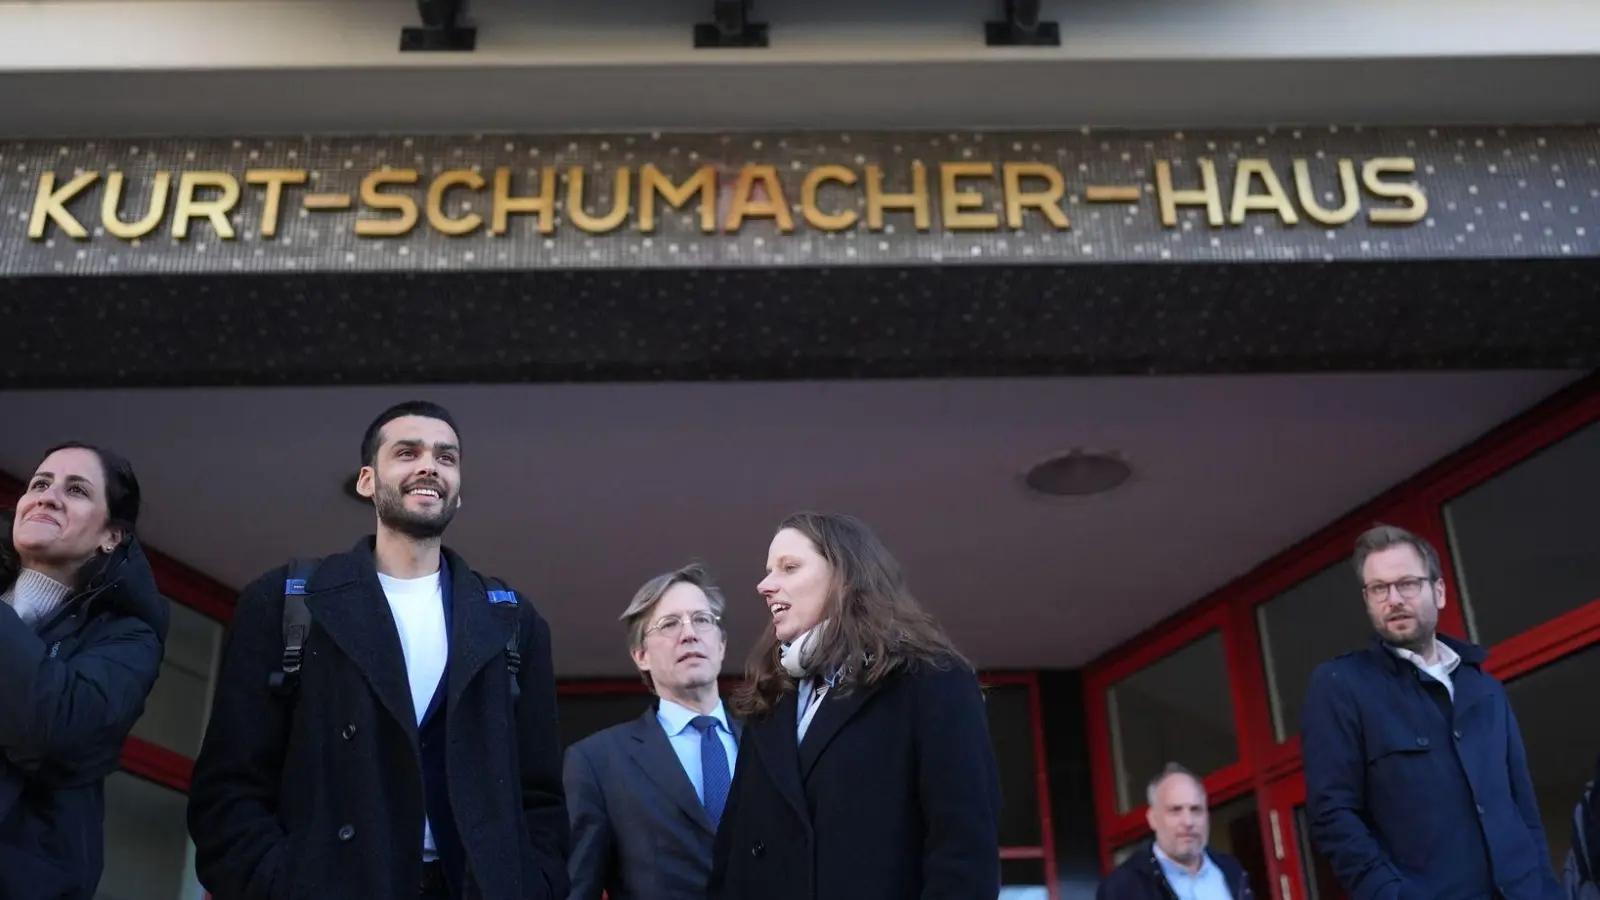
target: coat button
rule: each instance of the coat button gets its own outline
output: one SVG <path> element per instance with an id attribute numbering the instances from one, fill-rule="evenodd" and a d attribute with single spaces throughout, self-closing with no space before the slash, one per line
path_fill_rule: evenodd
<path id="1" fill-rule="evenodd" d="M 1416 740 L 1417 745 L 1421 747 L 1428 747 L 1430 744 L 1430 740 L 1426 737 L 1418 737 Z"/>
<path id="2" fill-rule="evenodd" d="M 347 824 L 338 829 L 338 839 L 343 842 L 347 842 L 353 839 L 355 832 L 353 826 Z"/>
<path id="3" fill-rule="evenodd" d="M 353 739 L 353 738 L 357 732 L 356 726 L 352 724 L 347 724 L 341 731 L 341 737 L 347 741 Z"/>
<path id="4" fill-rule="evenodd" d="M 1460 731 L 1456 729 L 1453 733 L 1454 738 L 1458 741 L 1462 739 L 1462 735 Z"/>
<path id="5" fill-rule="evenodd" d="M 764 844 L 760 841 L 754 841 L 751 846 L 751 856 L 758 858 L 763 857 L 765 849 Z"/>
<path id="6" fill-rule="evenodd" d="M 1485 811 L 1482 805 L 1477 805 L 1476 809 L 1479 815 L 1483 815 Z"/>

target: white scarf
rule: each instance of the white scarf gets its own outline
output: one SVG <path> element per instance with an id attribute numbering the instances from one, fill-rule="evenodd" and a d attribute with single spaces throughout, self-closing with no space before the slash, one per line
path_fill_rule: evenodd
<path id="1" fill-rule="evenodd" d="M 55 612 L 71 592 L 71 587 L 33 570 L 22 569 L 12 587 L 0 595 L 0 600 L 13 607 L 23 622 L 31 626 L 36 626 Z"/>
<path id="2" fill-rule="evenodd" d="M 797 681 L 807 676 L 812 661 L 810 657 L 827 624 L 826 619 L 805 632 L 793 641 L 782 645 L 780 652 L 780 664 Z"/>

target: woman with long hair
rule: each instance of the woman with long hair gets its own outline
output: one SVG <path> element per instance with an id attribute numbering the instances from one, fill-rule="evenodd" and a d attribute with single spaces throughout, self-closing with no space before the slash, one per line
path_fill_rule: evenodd
<path id="1" fill-rule="evenodd" d="M 52 447 L 33 473 L 0 540 L 0 768 L 0 896 L 22 900 L 88 900 L 94 896 L 103 871 L 104 779 L 118 768 L 122 744 L 141 713 L 158 674 L 171 611 L 133 534 L 142 498 L 131 464 L 117 454 L 77 442 Z"/>
<path id="2" fill-rule="evenodd" d="M 846 515 L 800 513 L 782 523 L 769 548 L 766 578 L 758 585 L 772 619 L 749 659 L 746 682 L 732 697 L 734 712 L 746 720 L 733 783 L 715 841 L 710 896 L 714 900 L 991 900 L 999 894 L 999 780 L 979 682 L 972 668 L 911 594 L 897 562 L 867 526 Z"/>

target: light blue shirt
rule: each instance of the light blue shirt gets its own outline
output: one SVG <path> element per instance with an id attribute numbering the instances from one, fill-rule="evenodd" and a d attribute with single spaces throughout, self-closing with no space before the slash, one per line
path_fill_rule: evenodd
<path id="1" fill-rule="evenodd" d="M 1207 853 L 1203 855 L 1201 866 L 1197 873 L 1192 873 L 1186 868 L 1170 859 L 1157 844 L 1154 852 L 1163 873 L 1179 900 L 1233 900 L 1223 873 Z"/>
<path id="2" fill-rule="evenodd" d="M 663 698 L 659 701 L 657 718 L 664 730 L 675 753 L 695 790 L 697 797 L 704 803 L 704 783 L 701 756 L 702 735 L 690 722 L 701 714 L 674 702 Z M 719 723 L 715 730 L 724 747 L 728 761 L 730 779 L 736 762 L 737 744 L 731 731 L 723 705 L 720 700 L 711 714 Z"/>

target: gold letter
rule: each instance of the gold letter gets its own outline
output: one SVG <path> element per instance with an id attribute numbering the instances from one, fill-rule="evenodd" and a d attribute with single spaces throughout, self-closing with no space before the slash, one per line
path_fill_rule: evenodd
<path id="1" fill-rule="evenodd" d="M 802 185 L 802 216 L 811 226 L 821 231 L 842 231 L 854 226 L 860 215 L 854 210 L 845 210 L 835 213 L 824 213 L 818 206 L 817 200 L 821 183 L 828 181 L 835 181 L 847 186 L 853 186 L 857 181 L 857 175 L 849 168 L 839 165 L 822 165 L 809 172 Z"/>
<path id="2" fill-rule="evenodd" d="M 379 189 L 387 184 L 416 184 L 419 179 L 419 173 L 413 169 L 371 171 L 363 180 L 360 189 L 361 203 L 371 210 L 389 210 L 401 213 L 397 218 L 381 219 L 358 218 L 354 229 L 357 236 L 388 237 L 405 235 L 415 227 L 419 218 L 419 210 L 416 203 L 410 196 L 401 194 L 389 195 Z"/>
<path id="3" fill-rule="evenodd" d="M 646 164 L 641 171 L 640 187 L 641 197 L 639 228 L 641 233 L 650 234 L 656 231 L 655 200 L 658 192 L 671 208 L 681 209 L 696 192 L 700 193 L 700 230 L 708 235 L 716 230 L 716 208 L 717 179 L 715 167 L 708 165 L 702 166 L 679 188 L 653 164 Z"/>
<path id="4" fill-rule="evenodd" d="M 1064 230 L 1070 228 L 1070 221 L 1060 206 L 1065 190 L 1063 175 L 1054 165 L 1039 163 L 1004 163 L 1003 167 L 1004 191 L 1008 227 L 1015 230 L 1023 229 L 1023 209 L 1032 207 L 1039 210 L 1058 229 Z M 1040 192 L 1024 192 L 1020 186 L 1023 177 L 1035 177 L 1044 179 L 1049 187 Z"/>
<path id="5" fill-rule="evenodd" d="M 603 217 L 592 216 L 586 211 L 583 198 L 585 175 L 583 166 L 572 166 L 569 172 L 568 185 L 567 216 L 579 229 L 592 234 L 602 234 L 620 227 L 625 221 L 630 210 L 631 184 L 630 169 L 625 166 L 616 169 L 612 210 Z"/>
<path id="6" fill-rule="evenodd" d="M 1360 201 L 1353 162 L 1349 159 L 1340 159 L 1337 166 L 1343 198 L 1341 206 L 1334 212 L 1321 206 L 1317 198 L 1307 159 L 1295 158 L 1293 165 L 1298 197 L 1307 217 L 1320 224 L 1334 226 L 1346 224 L 1355 218 L 1359 211 Z"/>
<path id="7" fill-rule="evenodd" d="M 484 217 L 474 211 L 458 217 L 449 217 L 444 210 L 444 196 L 452 187 L 461 186 L 474 191 L 481 190 L 486 183 L 479 173 L 459 169 L 445 171 L 433 180 L 428 191 L 426 213 L 429 223 L 436 231 L 449 236 L 458 236 L 468 234 L 482 226 Z"/>
<path id="8" fill-rule="evenodd" d="M 120 219 L 119 212 L 122 190 L 125 181 L 123 172 L 110 172 L 107 177 L 107 184 L 102 204 L 102 225 L 107 232 L 120 239 L 131 240 L 144 237 L 156 229 L 167 205 L 171 177 L 168 171 L 158 171 L 154 176 L 150 206 L 144 216 L 136 222 L 126 223 Z"/>
<path id="9" fill-rule="evenodd" d="M 999 218 L 996 213 L 979 213 L 962 211 L 984 207 L 984 198 L 979 192 L 958 190 L 957 179 L 965 177 L 994 177 L 994 167 L 992 163 L 982 162 L 944 163 L 940 166 L 941 178 L 942 219 L 946 228 L 950 230 L 992 230 L 998 228 Z"/>
<path id="10" fill-rule="evenodd" d="M 925 164 L 915 160 L 912 165 L 913 189 L 910 194 L 888 194 L 883 191 L 883 171 L 878 165 L 869 165 L 866 169 L 867 219 L 869 231 L 882 231 L 884 227 L 884 212 L 889 209 L 902 210 L 908 209 L 914 211 L 914 224 L 917 230 L 927 232 L 931 227 L 931 216 Z"/>
<path id="11" fill-rule="evenodd" d="M 300 185 L 306 183 L 308 177 L 306 170 L 268 169 L 251 169 L 246 171 L 245 180 L 248 184 L 266 186 L 266 193 L 259 231 L 262 238 L 272 238 L 276 235 L 280 214 L 282 192 L 285 185 Z"/>
<path id="12" fill-rule="evenodd" d="M 554 168 L 544 166 L 540 171 L 540 185 L 539 194 L 535 196 L 512 196 L 511 191 L 511 168 L 501 166 L 495 172 L 493 215 L 491 233 L 495 235 L 502 235 L 507 232 L 509 215 L 538 213 L 538 232 L 547 235 L 554 231 L 554 212 L 556 188 L 556 172 Z"/>
<path id="13" fill-rule="evenodd" d="M 182 173 L 180 179 L 172 232 L 175 238 L 182 240 L 188 237 L 189 223 L 192 219 L 206 217 L 221 240 L 232 240 L 236 234 L 226 214 L 239 202 L 240 188 L 236 178 L 225 172 L 203 172 Z M 221 195 L 211 200 L 196 200 L 195 195 L 199 188 L 215 188 L 221 190 Z"/>
<path id="14" fill-rule="evenodd" d="M 1243 159 L 1237 164 L 1230 216 L 1231 225 L 1242 225 L 1249 211 L 1276 211 L 1286 225 L 1298 225 L 1299 218 L 1269 161 L 1264 159 Z M 1266 195 L 1252 194 L 1253 180 L 1260 176 L 1266 188 Z"/>
<path id="15" fill-rule="evenodd" d="M 1408 207 L 1369 209 L 1368 216 L 1373 223 L 1384 224 L 1413 224 L 1425 218 L 1428 208 L 1427 200 L 1419 185 L 1414 182 L 1395 184 L 1382 181 L 1381 176 L 1387 173 L 1412 174 L 1415 170 L 1415 161 L 1410 158 L 1399 157 L 1395 158 L 1377 158 L 1367 161 L 1363 167 L 1363 182 L 1369 192 L 1380 197 L 1410 201 Z"/>
<path id="16" fill-rule="evenodd" d="M 738 232 L 746 217 L 761 217 L 774 219 L 780 231 L 784 233 L 792 232 L 794 228 L 793 218 L 785 198 L 775 167 L 770 165 L 747 165 L 742 168 L 734 189 L 734 196 L 724 223 L 724 231 L 731 233 Z M 763 185 L 767 196 L 759 201 L 752 198 L 757 181 Z"/>
<path id="17" fill-rule="evenodd" d="M 1207 218 L 1210 225 L 1217 227 L 1224 225 L 1222 205 L 1214 161 L 1202 158 L 1199 162 L 1202 179 L 1202 189 L 1175 190 L 1173 186 L 1171 164 L 1164 160 L 1156 162 L 1157 190 L 1160 207 L 1162 224 L 1169 227 L 1177 225 L 1176 207 L 1180 205 L 1204 205 L 1207 209 Z"/>
<path id="18" fill-rule="evenodd" d="M 54 190 L 55 173 L 47 172 L 40 176 L 35 202 L 30 219 L 29 238 L 37 240 L 44 236 L 46 218 L 51 220 L 71 237 L 78 240 L 88 239 L 88 231 L 65 209 L 65 204 L 70 201 L 98 178 L 98 172 L 86 172 L 78 176 L 58 190 Z"/>

